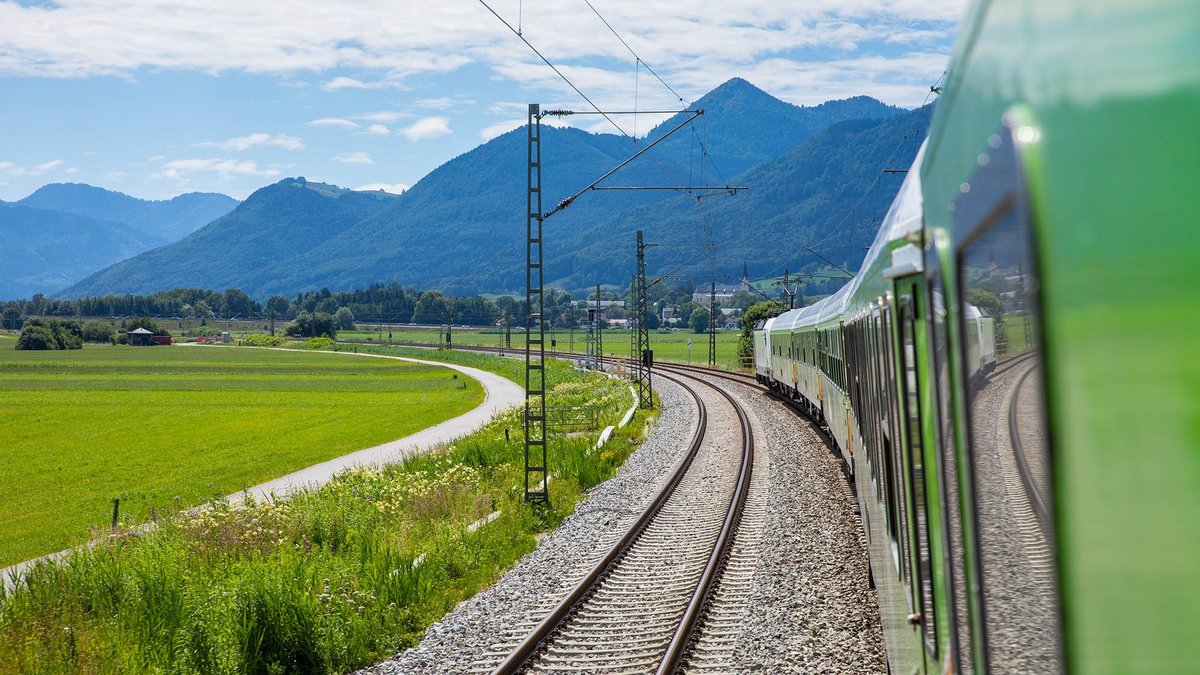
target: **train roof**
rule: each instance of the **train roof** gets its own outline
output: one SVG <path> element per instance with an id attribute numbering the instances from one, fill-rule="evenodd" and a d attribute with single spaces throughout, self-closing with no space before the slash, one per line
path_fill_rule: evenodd
<path id="1" fill-rule="evenodd" d="M 862 284 L 866 273 L 874 268 L 876 260 L 890 249 L 891 242 L 905 239 L 909 234 L 921 231 L 923 222 L 923 204 L 920 173 L 920 169 L 926 146 L 923 142 L 896 196 L 883 220 L 880 228 L 856 276 L 835 293 L 811 305 L 781 314 L 769 329 L 775 331 L 817 325 L 841 316 Z"/>

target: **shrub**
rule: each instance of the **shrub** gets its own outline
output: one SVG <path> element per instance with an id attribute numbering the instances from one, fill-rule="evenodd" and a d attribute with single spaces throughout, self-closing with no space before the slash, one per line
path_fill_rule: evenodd
<path id="1" fill-rule="evenodd" d="M 78 349 L 82 347 L 82 331 L 78 323 L 71 321 L 65 322 L 53 319 L 47 320 L 35 317 L 28 320 L 24 324 L 16 346 L 17 350 L 55 350 Z"/>
<path id="2" fill-rule="evenodd" d="M 57 343 L 52 333 L 48 327 L 40 325 L 31 326 L 27 325 L 22 328 L 16 346 L 16 350 L 54 350 L 58 349 Z"/>
<path id="3" fill-rule="evenodd" d="M 114 341 L 116 337 L 116 329 L 108 323 L 100 320 L 90 320 L 82 325 L 82 336 L 84 341 L 95 343 L 110 343 Z"/>
<path id="4" fill-rule="evenodd" d="M 250 335 L 243 340 L 243 344 L 247 346 L 264 347 L 278 347 L 283 345 L 286 341 L 283 336 L 257 335 Z"/>
<path id="5" fill-rule="evenodd" d="M 335 341 L 326 337 L 315 337 L 301 343 L 300 347 L 306 349 L 312 349 L 316 350 L 323 349 L 330 349 L 336 345 Z"/>
<path id="6" fill-rule="evenodd" d="M 297 316 L 296 320 L 285 328 L 285 335 L 292 337 L 327 337 L 331 339 L 336 338 L 337 326 L 333 316 L 323 312 L 318 312 L 311 314 L 307 312 L 300 312 Z"/>

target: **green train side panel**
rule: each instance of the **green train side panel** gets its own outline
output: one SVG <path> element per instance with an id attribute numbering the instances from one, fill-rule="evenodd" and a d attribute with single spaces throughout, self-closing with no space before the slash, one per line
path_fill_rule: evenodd
<path id="1" fill-rule="evenodd" d="M 949 207 L 1006 110 L 1025 107 L 1042 132 L 1030 149 L 1035 161 L 1027 181 L 1031 195 L 1041 267 L 1046 340 L 1047 403 L 1055 452 L 1054 469 L 1067 667 L 1074 673 L 1192 673 L 1200 661 L 1200 3 L 1190 0 L 1073 0 L 1061 2 L 1024 1 L 980 3 L 964 24 L 944 96 L 936 112 L 924 171 L 926 226 L 936 230 L 950 227 Z"/>

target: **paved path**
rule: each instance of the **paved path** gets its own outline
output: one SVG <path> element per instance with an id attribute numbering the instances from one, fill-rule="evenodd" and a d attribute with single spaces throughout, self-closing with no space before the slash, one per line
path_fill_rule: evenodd
<path id="1" fill-rule="evenodd" d="M 298 489 L 318 487 L 328 481 L 339 472 L 350 467 L 394 463 L 422 450 L 426 450 L 464 436 L 480 428 L 501 411 L 524 402 L 524 389 L 502 376 L 475 368 L 442 362 L 411 358 L 361 353 L 337 352 L 349 356 L 389 359 L 442 367 L 457 371 L 480 382 L 484 389 L 485 399 L 480 405 L 461 415 L 397 440 L 344 455 L 255 486 L 226 497 L 229 502 L 241 501 L 247 492 L 259 500 L 273 493 L 277 497 L 283 497 Z M 35 564 L 64 557 L 77 549 L 71 548 L 0 569 L 0 583 L 10 589 L 14 579 Z M 280 348 L 280 350 L 297 354 L 297 350 Z"/>

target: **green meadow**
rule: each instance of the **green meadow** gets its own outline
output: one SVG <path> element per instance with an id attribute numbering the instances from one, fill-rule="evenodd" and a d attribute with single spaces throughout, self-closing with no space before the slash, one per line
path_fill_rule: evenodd
<path id="1" fill-rule="evenodd" d="M 688 339 L 692 341 L 689 360 L 694 364 L 707 364 L 708 352 L 708 334 L 696 334 L 687 329 L 671 330 L 660 329 L 650 331 L 650 341 L 656 360 L 685 363 L 689 361 Z M 437 330 L 426 327 L 394 327 L 392 332 L 363 330 L 337 332 L 340 341 L 403 344 L 439 344 L 440 335 Z M 475 346 L 502 347 L 503 332 L 494 328 L 454 328 L 451 333 L 453 346 L 460 347 Z M 736 345 L 740 331 L 721 330 L 716 333 L 717 366 L 728 369 L 737 369 Z M 631 331 L 614 329 L 603 331 L 604 354 L 614 357 L 627 357 L 630 353 Z M 573 331 L 556 330 L 547 338 L 555 340 L 558 350 L 580 352 L 585 350 L 586 331 L 579 330 Z M 513 349 L 524 349 L 524 333 L 515 329 L 511 332 L 511 345 Z"/>
<path id="2" fill-rule="evenodd" d="M 93 528 L 108 528 L 114 498 L 119 498 L 122 522 L 136 523 L 233 492 L 340 455 L 399 438 L 467 411 L 484 400 L 480 384 L 439 367 L 315 352 L 195 347 L 128 348 L 90 345 L 78 351 L 30 352 L 13 350 L 8 339 L 0 341 L 0 461 L 5 489 L 0 494 L 0 566 L 86 542 Z"/>

